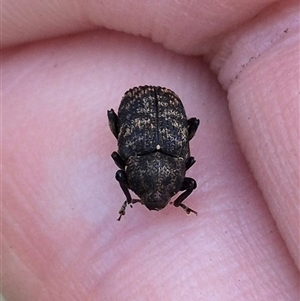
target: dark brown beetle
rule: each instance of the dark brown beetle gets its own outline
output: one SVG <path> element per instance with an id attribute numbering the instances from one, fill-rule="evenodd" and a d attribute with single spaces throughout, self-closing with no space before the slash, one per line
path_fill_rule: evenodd
<path id="1" fill-rule="evenodd" d="M 138 202 L 144 205 L 150 210 L 161 210 L 169 203 L 171 198 L 179 191 L 185 191 L 172 203 L 177 207 L 181 207 L 188 213 L 198 213 L 182 203 L 197 186 L 196 180 L 184 176 L 186 172 L 195 162 L 195 158 L 190 156 L 189 142 L 194 136 L 199 124 L 199 119 L 195 118 L 187 119 L 184 108 L 180 99 L 173 91 L 157 86 L 139 86 L 131 89 L 125 93 L 118 110 L 118 116 L 113 109 L 108 111 L 108 117 L 110 129 L 118 141 L 118 152 L 113 152 L 111 156 L 116 164 L 120 169 L 116 173 L 116 179 L 119 183 L 125 195 L 126 199 L 119 212 L 119 221 L 125 213 L 126 206 Z M 130 188 L 141 199 L 132 199 L 129 190 Z"/>

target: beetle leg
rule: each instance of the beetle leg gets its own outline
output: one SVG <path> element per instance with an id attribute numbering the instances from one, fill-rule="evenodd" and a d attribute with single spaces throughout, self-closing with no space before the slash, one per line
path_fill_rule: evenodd
<path id="1" fill-rule="evenodd" d="M 196 214 L 197 216 L 197 212 L 183 204 L 182 203 L 192 192 L 197 186 L 197 184 L 195 180 L 191 178 L 185 177 L 182 186 L 180 190 L 182 191 L 185 190 L 181 195 L 179 195 L 177 199 L 173 203 L 175 207 L 179 207 L 179 206 L 184 209 L 187 213 L 188 214 L 192 212 Z"/>
<path id="2" fill-rule="evenodd" d="M 111 156 L 115 163 L 120 169 L 125 170 L 125 167 L 126 163 L 117 152 L 114 151 L 111 155 Z"/>
<path id="3" fill-rule="evenodd" d="M 191 118 L 189 119 L 188 120 L 188 140 L 191 140 L 194 136 L 197 130 L 200 123 L 200 120 L 196 118 Z"/>
<path id="4" fill-rule="evenodd" d="M 125 213 L 125 212 L 127 204 L 131 204 L 132 199 L 130 194 L 129 191 L 127 181 L 127 176 L 124 170 L 118 170 L 115 176 L 117 181 L 119 182 L 120 186 L 126 197 L 126 199 L 123 204 L 120 210 L 119 211 L 120 217 L 116 220 L 120 221 L 121 217 L 126 214 Z"/>
<path id="5" fill-rule="evenodd" d="M 189 157 L 186 162 L 186 170 L 188 170 L 193 164 L 194 166 L 194 164 L 196 161 L 194 157 Z"/>
<path id="6" fill-rule="evenodd" d="M 110 129 L 113 134 L 116 138 L 118 138 L 119 130 L 119 123 L 117 114 L 115 113 L 113 109 L 109 110 L 108 109 L 107 113 L 109 124 Z"/>

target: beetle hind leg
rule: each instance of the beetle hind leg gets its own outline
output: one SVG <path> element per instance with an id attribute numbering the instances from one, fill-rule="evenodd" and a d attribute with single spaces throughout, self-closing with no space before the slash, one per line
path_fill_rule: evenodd
<path id="1" fill-rule="evenodd" d="M 194 157 L 189 157 L 186 162 L 186 171 L 193 165 L 194 165 L 196 161 Z"/>
<path id="2" fill-rule="evenodd" d="M 117 114 L 115 113 L 113 109 L 109 110 L 108 109 L 107 113 L 109 124 L 110 129 L 113 134 L 116 138 L 118 138 L 119 130 L 119 123 Z"/>
<path id="3" fill-rule="evenodd" d="M 197 130 L 200 123 L 200 120 L 196 118 L 191 118 L 189 119 L 188 120 L 188 140 L 190 141 L 194 136 Z"/>
<path id="4" fill-rule="evenodd" d="M 192 212 L 197 215 L 197 212 L 183 204 L 182 203 L 192 192 L 197 186 L 197 184 L 195 180 L 191 178 L 185 177 L 182 186 L 180 190 L 182 191 L 185 190 L 182 194 L 178 196 L 178 198 L 174 201 L 173 205 L 176 207 L 180 207 L 182 208 L 189 214 Z"/>

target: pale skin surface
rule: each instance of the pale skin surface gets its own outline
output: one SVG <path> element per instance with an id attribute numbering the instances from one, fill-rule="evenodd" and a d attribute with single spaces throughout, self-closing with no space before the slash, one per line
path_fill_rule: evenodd
<path id="1" fill-rule="evenodd" d="M 262 9 L 273 1 L 249 2 L 234 6 L 242 1 L 223 1 L 221 6 L 211 1 L 165 3 L 163 7 L 143 7 L 134 3 L 80 2 L 71 9 L 62 1 L 60 6 L 42 7 L 42 3 L 23 6 L 16 1 L 3 2 L 3 19 L 2 86 L 2 165 L 2 291 L 7 301 L 34 300 L 297 300 L 299 289 L 299 199 L 298 99 L 299 95 L 298 19 L 296 2 L 284 1 L 282 6 L 277 5 Z M 116 149 L 116 141 L 108 128 L 106 111 L 113 107 L 116 111 L 123 93 L 131 87 L 145 84 L 162 85 L 174 90 L 182 98 L 188 116 L 201 118 L 201 126 L 191 143 L 192 155 L 198 160 L 187 174 L 197 180 L 198 188 L 184 203 L 198 211 L 198 215 L 186 215 L 182 209 L 170 206 L 159 212 L 151 212 L 139 204 L 129 208 L 120 222 L 116 221 L 124 196 L 113 176 L 117 169 L 109 155 Z M 124 31 L 128 34 L 98 29 L 97 25 Z M 130 33 L 141 34 L 150 38 L 133 37 Z M 64 33 L 75 33 L 70 37 L 60 36 Z M 169 49 L 153 43 L 151 38 Z M 96 28 L 81 34 L 75 32 Z M 205 55 L 208 66 L 199 55 Z"/>

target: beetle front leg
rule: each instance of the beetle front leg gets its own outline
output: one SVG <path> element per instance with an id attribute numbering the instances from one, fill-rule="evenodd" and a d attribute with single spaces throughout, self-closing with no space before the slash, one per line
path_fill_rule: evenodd
<path id="1" fill-rule="evenodd" d="M 127 176 L 124 170 L 118 170 L 115 177 L 118 182 L 119 182 L 120 186 L 126 197 L 126 199 L 123 204 L 120 210 L 119 211 L 120 217 L 116 220 L 120 221 L 121 217 L 126 214 L 125 213 L 125 212 L 127 204 L 129 204 L 131 205 L 132 200 L 131 196 L 129 192 L 127 181 Z"/>
<path id="2" fill-rule="evenodd" d="M 177 199 L 173 203 L 175 207 L 179 207 L 179 206 L 184 209 L 187 213 L 188 214 L 192 212 L 196 214 L 197 216 L 197 212 L 183 204 L 182 203 L 192 192 L 197 186 L 197 184 L 195 180 L 191 178 L 185 177 L 182 186 L 180 190 L 182 191 L 185 190 L 181 195 L 179 195 Z"/>

